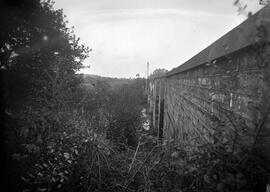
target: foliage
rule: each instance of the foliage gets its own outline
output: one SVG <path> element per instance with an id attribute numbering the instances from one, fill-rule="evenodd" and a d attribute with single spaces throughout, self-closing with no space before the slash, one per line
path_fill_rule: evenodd
<path id="1" fill-rule="evenodd" d="M 239 0 L 235 0 L 233 4 L 233 5 L 237 7 L 237 11 L 239 15 L 240 14 L 244 15 L 248 17 L 252 16 L 252 12 L 247 12 L 247 9 L 248 5 L 246 3 Z"/>
<path id="2" fill-rule="evenodd" d="M 165 75 L 168 71 L 169 70 L 163 69 L 156 69 L 150 74 L 149 79 L 151 79 Z"/>
<path id="3" fill-rule="evenodd" d="M 137 145 L 137 130 L 140 130 L 142 125 L 141 118 L 141 110 L 145 107 L 146 103 L 146 96 L 144 91 L 145 81 L 144 79 L 138 79 L 133 80 L 132 84 L 124 84 L 118 89 L 114 91 L 113 97 L 110 108 L 111 114 L 109 126 L 107 133 L 107 137 L 111 139 L 117 143 L 128 144 L 131 146 L 136 147 Z"/>
<path id="4" fill-rule="evenodd" d="M 95 75 L 85 74 L 83 76 L 83 82 L 87 89 L 88 88 L 93 88 L 95 85 L 97 81 L 102 81 L 107 83 L 112 89 L 116 89 L 120 87 L 125 84 L 129 84 L 133 82 L 133 79 L 129 78 L 130 79 L 124 78 L 120 78 L 104 77 Z"/>
<path id="5" fill-rule="evenodd" d="M 65 165 L 63 170 L 67 170 L 69 174 L 61 180 L 62 170 L 58 172 L 61 176 L 51 176 L 58 178 L 57 182 L 51 188 L 61 185 L 57 190 L 82 191 L 180 191 L 253 191 L 258 188 L 267 177 L 269 177 L 269 173 L 264 168 L 264 161 L 255 153 L 244 151 L 236 153 L 231 153 L 222 143 L 210 144 L 202 146 L 197 150 L 190 150 L 190 146 L 184 143 L 173 141 L 165 143 L 161 146 L 156 144 L 155 139 L 147 135 L 143 136 L 138 143 L 136 150 L 129 149 L 127 145 L 125 151 L 116 151 L 110 141 L 98 135 L 94 135 L 83 142 L 78 149 L 78 155 L 72 167 Z M 70 156 L 66 153 L 62 153 L 62 157 L 67 158 L 72 157 L 76 153 L 69 152 Z"/>
<path id="6" fill-rule="evenodd" d="M 172 141 L 168 141 L 161 145 L 157 144 L 156 139 L 146 134 L 142 134 L 142 124 L 141 111 L 146 106 L 145 85 L 145 79 L 138 78 L 125 84 L 119 83 L 114 89 L 104 80 L 97 80 L 91 89 L 87 89 L 81 83 L 81 76 L 74 73 L 82 67 L 82 61 L 87 55 L 88 49 L 81 45 L 71 30 L 67 28 L 62 10 L 54 10 L 50 1 L 29 0 L 13 1 L 4 1 L 3 7 L 3 19 L 0 42 L 1 73 L 4 78 L 6 107 L 5 111 L 6 121 L 5 141 L 7 154 L 6 159 L 6 181 L 10 191 L 162 191 L 240 191 L 250 191 L 255 188 L 270 175 L 265 164 L 265 160 L 254 150 L 241 146 L 235 150 L 230 150 L 229 144 L 217 135 L 223 135 L 216 132 L 217 141 L 193 148 L 188 143 Z M 167 70 L 156 70 L 151 77 L 164 74 Z"/>
<path id="7" fill-rule="evenodd" d="M 80 76 L 74 73 L 82 67 L 82 61 L 87 57 L 88 49 L 84 45 L 80 45 L 79 40 L 67 26 L 62 10 L 54 10 L 52 1 L 28 0 L 12 0 L 10 1 L 1 1 L 1 18 L 4 20 L 1 22 L 0 45 L 0 68 L 1 76 L 3 83 L 3 97 L 5 101 L 5 127 L 4 134 L 6 155 L 5 160 L 6 169 L 5 173 L 6 183 L 12 192 L 22 188 L 22 178 L 34 185 L 48 181 L 53 166 L 60 167 L 58 172 L 61 168 L 63 161 L 53 161 L 52 154 L 49 154 L 47 148 L 51 140 L 58 142 L 59 134 L 66 132 L 71 128 L 78 126 L 78 120 L 74 119 L 74 113 L 80 99 L 75 93 L 78 91 L 81 80 Z M 59 144 L 54 150 L 56 156 L 67 152 L 59 150 L 64 146 Z M 32 178 L 27 178 L 28 173 L 34 176 Z M 35 162 L 37 162 L 38 169 Z"/>
<path id="8" fill-rule="evenodd" d="M 253 191 L 259 187 L 264 188 L 263 184 L 269 176 L 269 172 L 264 169 L 264 165 L 260 158 L 255 154 L 243 152 L 233 154 L 227 151 L 223 144 L 220 144 L 201 146 L 201 150 L 195 151 L 191 151 L 188 146 L 182 144 L 171 143 L 165 147 L 167 148 L 165 154 L 161 159 L 155 169 L 154 169 L 150 178 L 153 184 L 154 191 L 212 191 Z"/>
<path id="9" fill-rule="evenodd" d="M 26 102 L 26 100 L 30 100 L 37 97 L 41 100 L 50 99 L 55 96 L 54 88 L 58 85 L 58 89 L 73 91 L 76 81 L 75 71 L 82 68 L 82 61 L 87 57 L 88 49 L 83 45 L 79 45 L 79 40 L 67 26 L 62 10 L 54 10 L 53 5 L 50 1 L 30 0 L 14 0 L 10 1 L 4 1 L 2 6 L 3 10 L 1 11 L 3 20 L 1 24 L 1 38 L 0 48 L 1 52 L 1 72 L 4 78 L 5 86 L 5 99 L 8 106 L 13 105 L 17 102 Z"/>

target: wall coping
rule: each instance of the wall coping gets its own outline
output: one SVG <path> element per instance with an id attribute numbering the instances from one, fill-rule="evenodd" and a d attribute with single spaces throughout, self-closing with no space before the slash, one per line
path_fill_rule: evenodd
<path id="1" fill-rule="evenodd" d="M 167 77 L 174 75 L 204 64 L 208 63 L 221 57 L 232 53 L 249 46 L 255 44 L 260 40 L 257 38 L 255 38 L 257 33 L 257 29 L 261 24 L 265 24 L 268 30 L 269 27 L 268 35 L 267 33 L 266 41 L 270 41 L 270 33 L 269 35 L 270 27 L 269 21 L 270 17 L 270 6 L 266 6 L 260 10 L 249 18 L 217 40 L 206 48 L 193 57 L 176 68 L 173 69 L 166 74 Z"/>

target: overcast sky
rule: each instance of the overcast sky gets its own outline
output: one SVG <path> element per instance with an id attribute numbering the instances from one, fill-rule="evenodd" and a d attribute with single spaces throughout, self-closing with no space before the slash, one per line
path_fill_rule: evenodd
<path id="1" fill-rule="evenodd" d="M 146 64 L 148 60 L 150 64 L 150 72 L 157 68 L 164 68 L 169 70 L 178 66 L 193 56 L 233 28 L 242 22 L 246 18 L 242 15 L 238 15 L 237 9 L 233 4 L 234 0 L 55 0 L 55 8 L 63 8 L 64 11 L 71 26 L 75 26 L 75 32 L 77 36 L 81 38 L 81 42 L 93 49 L 89 57 L 84 63 L 91 66 L 90 69 L 83 70 L 80 72 L 91 74 L 114 77 L 134 77 L 138 73 L 144 78 L 146 74 Z M 254 12 L 261 8 L 257 0 L 246 0 L 248 3 L 248 9 Z"/>

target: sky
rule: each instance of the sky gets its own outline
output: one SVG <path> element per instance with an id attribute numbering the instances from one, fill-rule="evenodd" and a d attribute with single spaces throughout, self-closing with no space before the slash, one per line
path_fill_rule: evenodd
<path id="1" fill-rule="evenodd" d="M 55 0 L 55 8 L 58 9 L 62 8 L 67 17 L 70 26 L 74 26 L 76 35 L 81 38 L 80 42 L 92 49 L 89 55 L 89 58 L 84 61 L 84 65 L 90 65 L 90 68 L 81 70 L 80 73 L 93 74 L 103 76 L 123 78 L 133 78 L 138 74 L 142 77 L 146 77 L 146 67 L 148 61 L 150 66 L 150 73 L 159 68 L 164 68 L 169 70 L 180 65 L 215 41 L 229 31 L 245 20 L 245 15 L 237 13 L 237 7 L 233 5 L 234 0 Z M 257 12 L 262 6 L 257 2 L 260 0 L 241 0 L 248 5 L 247 11 Z"/>

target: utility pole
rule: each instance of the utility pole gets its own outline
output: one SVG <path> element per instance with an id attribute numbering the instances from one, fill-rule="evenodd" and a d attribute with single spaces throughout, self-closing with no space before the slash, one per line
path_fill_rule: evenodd
<path id="1" fill-rule="evenodd" d="M 146 78 L 146 84 L 145 88 L 146 88 L 145 92 L 147 97 L 147 103 L 146 112 L 148 112 L 150 108 L 149 109 L 150 99 L 149 101 L 150 97 L 149 82 L 149 61 L 147 61 L 147 65 Z"/>
<path id="2" fill-rule="evenodd" d="M 148 81 L 149 77 L 149 62 L 147 62 L 147 68 L 146 81 L 146 92 L 148 95 L 148 87 L 149 79 Z"/>
<path id="3" fill-rule="evenodd" d="M 147 80 L 149 76 L 149 62 L 147 62 Z"/>

